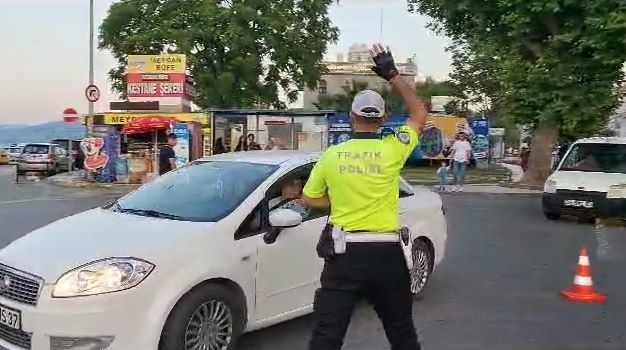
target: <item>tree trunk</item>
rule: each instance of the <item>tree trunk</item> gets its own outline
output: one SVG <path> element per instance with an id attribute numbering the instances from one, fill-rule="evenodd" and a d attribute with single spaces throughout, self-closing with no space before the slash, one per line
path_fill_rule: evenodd
<path id="1" fill-rule="evenodd" d="M 558 139 L 559 133 L 557 128 L 544 124 L 540 124 L 535 131 L 530 147 L 530 155 L 528 165 L 528 169 L 525 173 L 522 182 L 532 185 L 543 186 L 551 171 L 550 167 L 553 149 L 555 143 Z"/>

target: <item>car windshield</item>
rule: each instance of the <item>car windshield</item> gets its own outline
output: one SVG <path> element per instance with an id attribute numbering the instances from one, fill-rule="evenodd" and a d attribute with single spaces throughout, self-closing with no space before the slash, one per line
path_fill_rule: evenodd
<path id="1" fill-rule="evenodd" d="M 120 199 L 111 209 L 140 215 L 153 216 L 185 221 L 206 222 L 213 222 L 218 221 L 230 214 L 256 188 L 271 174 L 276 170 L 277 166 L 242 162 L 223 162 L 210 161 L 194 163 L 164 175 L 136 191 Z"/>
<path id="2" fill-rule="evenodd" d="M 28 154 L 48 154 L 49 152 L 49 146 L 47 145 L 28 145 L 24 147 L 23 153 Z"/>
<path id="3" fill-rule="evenodd" d="M 589 143 L 574 145 L 570 152 L 569 152 L 559 170 L 566 171 L 581 171 L 594 172 L 617 173 L 626 173 L 626 144 Z"/>

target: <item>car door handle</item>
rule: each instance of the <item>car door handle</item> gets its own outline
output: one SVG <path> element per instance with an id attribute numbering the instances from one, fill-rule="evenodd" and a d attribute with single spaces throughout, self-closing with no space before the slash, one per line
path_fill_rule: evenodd
<path id="1" fill-rule="evenodd" d="M 249 261 L 251 257 L 251 253 L 250 255 L 247 255 L 242 257 L 242 261 Z"/>

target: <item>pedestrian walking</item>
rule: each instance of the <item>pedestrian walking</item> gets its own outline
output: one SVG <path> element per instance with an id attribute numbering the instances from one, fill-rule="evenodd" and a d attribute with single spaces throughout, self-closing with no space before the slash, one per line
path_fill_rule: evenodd
<path id="1" fill-rule="evenodd" d="M 172 170 L 176 169 L 175 153 L 173 149 L 177 143 L 177 136 L 172 133 L 167 136 L 167 145 L 163 146 L 160 150 L 159 155 L 159 174 L 162 175 Z"/>
<path id="2" fill-rule="evenodd" d="M 465 182 L 466 172 L 467 166 L 471 158 L 471 145 L 463 132 L 456 134 L 456 139 L 451 149 L 453 157 L 453 170 L 454 174 L 455 184 L 453 191 L 463 191 Z"/>
<path id="3" fill-rule="evenodd" d="M 449 168 L 447 162 L 443 161 L 440 167 L 438 168 L 437 173 L 438 182 L 439 188 L 438 186 L 439 191 L 445 191 L 447 186 L 447 180 Z"/>
<path id="4" fill-rule="evenodd" d="M 381 321 L 393 350 L 415 350 L 420 348 L 412 317 L 412 295 L 410 289 L 410 278 L 401 241 L 401 230 L 398 213 L 400 172 L 409 156 L 418 144 L 418 136 L 425 126 L 427 112 L 412 87 L 398 73 L 391 52 L 380 45 L 374 45 L 371 52 L 375 64 L 371 69 L 378 75 L 389 82 L 394 91 L 402 98 L 410 113 L 407 124 L 391 135 L 383 136 L 376 133 L 385 120 L 385 102 L 377 92 L 370 90 L 361 91 L 354 97 L 350 115 L 353 131 L 351 139 L 326 150 L 313 169 L 303 191 L 303 200 L 309 207 L 330 208 L 329 224 L 325 227 L 318 245 L 318 254 L 326 260 L 321 277 L 321 287 L 316 293 L 314 304 L 314 327 L 309 345 L 310 350 L 340 350 L 355 305 L 364 298 L 372 305 Z"/>
<path id="5" fill-rule="evenodd" d="M 524 173 L 527 172 L 530 155 L 530 150 L 527 146 L 523 146 L 520 153 L 520 164 Z"/>

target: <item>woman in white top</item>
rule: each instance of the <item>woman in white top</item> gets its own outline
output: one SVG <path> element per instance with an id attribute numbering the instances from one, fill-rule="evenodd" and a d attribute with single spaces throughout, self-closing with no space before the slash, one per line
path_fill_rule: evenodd
<path id="1" fill-rule="evenodd" d="M 452 190 L 462 191 L 465 181 L 465 177 L 467 166 L 471 158 L 471 145 L 467 139 L 466 135 L 464 133 L 460 133 L 456 135 L 456 140 L 453 145 L 451 149 L 453 162 L 453 167 L 455 183 L 456 187 Z"/>

